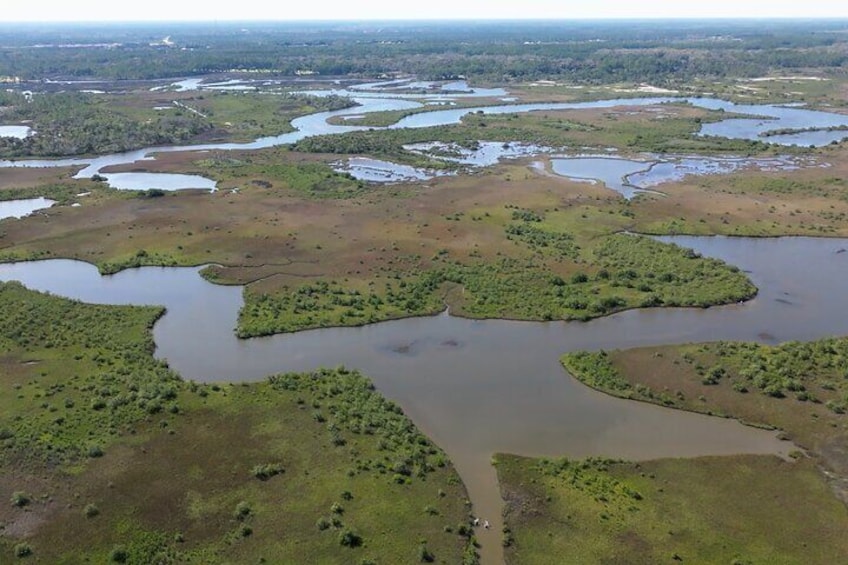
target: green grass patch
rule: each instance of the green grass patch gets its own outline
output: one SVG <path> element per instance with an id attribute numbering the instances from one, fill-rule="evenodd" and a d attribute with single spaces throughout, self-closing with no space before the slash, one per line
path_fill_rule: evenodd
<path id="1" fill-rule="evenodd" d="M 58 205 L 66 205 L 76 201 L 76 195 L 86 191 L 91 192 L 95 191 L 102 194 L 115 192 L 114 190 L 100 183 L 82 181 L 74 184 L 64 183 L 43 185 L 36 187 L 19 187 L 5 188 L 0 191 L 0 201 L 35 198 L 42 197 L 55 200 Z M 80 190 L 84 188 L 89 190 Z"/>
<path id="2" fill-rule="evenodd" d="M 220 182 L 235 184 L 249 184 L 267 189 L 290 190 L 303 197 L 315 199 L 338 199 L 349 198 L 365 193 L 367 189 L 365 183 L 354 178 L 348 173 L 336 172 L 327 164 L 318 162 L 308 163 L 299 163 L 282 161 L 278 159 L 257 156 L 243 159 L 204 159 L 195 164 L 201 168 L 201 174 L 209 176 Z"/>
<path id="3" fill-rule="evenodd" d="M 679 247 L 642 237 L 618 234 L 591 241 L 582 249 L 568 233 L 545 230 L 532 221 L 507 226 L 508 237 L 535 255 L 528 258 L 500 258 L 492 261 L 460 262 L 451 260 L 447 252 L 435 254 L 432 268 L 418 275 L 398 274 L 381 288 L 373 284 L 364 292 L 336 280 L 308 283 L 273 294 L 245 291 L 245 305 L 239 315 L 239 335 L 244 337 L 327 326 L 352 326 L 400 317 L 436 313 L 447 303 L 455 314 L 475 318 L 501 318 L 535 320 L 576 319 L 585 320 L 629 308 L 663 306 L 689 306 L 702 307 L 748 299 L 756 293 L 756 289 L 738 269 Z M 557 263 L 567 259 L 574 267 L 575 257 L 588 265 L 566 279 L 555 270 Z M 446 286 L 463 288 L 462 293 L 445 293 Z"/>
<path id="4" fill-rule="evenodd" d="M 590 387 L 621 397 L 630 398 L 632 393 L 633 387 L 619 372 L 610 360 L 609 356 L 605 351 L 593 352 L 583 351 L 565 355 L 561 358 L 562 365 L 576 378 Z"/>
<path id="5" fill-rule="evenodd" d="M 344 326 L 357 326 L 395 318 L 438 313 L 445 306 L 438 291 L 445 280 L 437 274 L 429 273 L 417 277 L 413 276 L 387 282 L 379 291 L 374 284 L 363 291 L 342 284 L 337 281 L 320 281 L 309 283 L 275 294 L 256 293 L 247 288 L 244 293 L 245 304 L 239 312 L 238 337 L 249 337 L 321 327 Z"/>
<path id="6" fill-rule="evenodd" d="M 696 354 L 687 357 L 687 362 L 694 364 L 696 372 L 703 378 L 706 384 L 717 384 L 718 380 L 727 378 L 734 389 L 741 393 L 751 391 L 777 398 L 794 397 L 800 401 L 825 402 L 829 409 L 838 414 L 845 413 L 848 399 L 848 339 L 829 338 L 812 342 L 789 342 L 776 346 L 739 342 L 720 342 L 703 345 Z M 702 362 L 695 361 L 696 357 L 705 360 L 713 356 L 718 358 L 712 366 L 705 369 Z"/>
<path id="7" fill-rule="evenodd" d="M 498 454 L 496 464 L 507 506 L 507 562 L 511 564 L 547 564 L 555 554 L 558 563 L 726 563 L 825 564 L 839 562 L 848 548 L 843 532 L 848 523 L 844 505 L 833 497 L 829 488 L 810 460 L 789 462 L 768 456 L 715 457 L 628 463 L 596 459 L 580 461 L 558 460 L 538 460 Z"/>
<path id="8" fill-rule="evenodd" d="M 0 284 L 0 299 L 4 314 L 0 320 L 0 344 L 12 367 L 4 371 L 2 384 L 5 391 L 0 400 L 0 428 L 4 437 L 0 460 L 7 464 L 19 457 L 40 462 L 73 462 L 87 456 L 91 449 L 104 447 L 115 440 L 128 425 L 155 414 L 170 420 L 181 386 L 179 378 L 162 363 L 151 357 L 154 346 L 149 330 L 163 312 L 160 308 L 89 306 L 28 291 L 17 282 Z"/>

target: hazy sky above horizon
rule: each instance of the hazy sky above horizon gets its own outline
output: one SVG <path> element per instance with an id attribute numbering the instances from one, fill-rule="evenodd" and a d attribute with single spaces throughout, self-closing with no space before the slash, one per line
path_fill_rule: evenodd
<path id="1" fill-rule="evenodd" d="M 317 20 L 430 19 L 587 19 L 614 18 L 848 18 L 848 3 L 844 0 L 811 0 L 807 2 L 780 2 L 773 0 L 715 0 L 711 2 L 671 2 L 667 0 L 528 0 L 452 0 L 397 1 L 379 0 L 325 0 L 318 2 L 299 2 L 291 0 L 209 0 L 203 3 L 166 0 L 146 0 L 142 2 L 117 2 L 113 0 L 38 0 L 34 1 L 6 0 L 0 12 L 0 23 L 52 21 L 138 21 Z"/>

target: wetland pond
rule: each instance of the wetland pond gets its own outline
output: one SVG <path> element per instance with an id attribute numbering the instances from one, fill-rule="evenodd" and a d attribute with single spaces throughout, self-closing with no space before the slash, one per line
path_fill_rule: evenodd
<path id="1" fill-rule="evenodd" d="M 107 173 L 103 175 L 110 186 L 122 190 L 138 190 L 157 189 L 169 191 L 188 189 L 202 189 L 212 191 L 216 190 L 216 182 L 199 175 L 139 172 L 123 172 L 121 173 Z"/>
<path id="2" fill-rule="evenodd" d="M 0 201 L 0 220 L 7 218 L 22 218 L 38 210 L 49 208 L 56 202 L 43 197 L 38 198 L 20 199 Z"/>
<path id="3" fill-rule="evenodd" d="M 689 175 L 695 176 L 721 174 L 727 174 L 743 170 L 766 171 L 790 171 L 806 167 L 817 166 L 815 160 L 810 158 L 788 157 L 756 158 L 679 156 L 647 156 L 642 160 L 627 159 L 616 157 L 590 155 L 592 156 L 556 157 L 551 159 L 551 169 L 553 173 L 570 179 L 602 182 L 608 188 L 617 192 L 627 199 L 631 199 L 639 193 L 659 191 L 652 189 L 661 184 L 678 181 Z"/>
<path id="4" fill-rule="evenodd" d="M 6 125 L 0 125 L 0 137 L 7 137 L 11 138 L 24 139 L 32 134 L 34 132 L 28 126 Z"/>
<path id="5" fill-rule="evenodd" d="M 31 288 L 94 303 L 165 305 L 169 312 L 154 326 L 157 354 L 189 380 L 228 382 L 255 381 L 273 373 L 344 364 L 368 374 L 382 394 L 397 402 L 417 425 L 448 453 L 466 484 L 477 515 L 490 519 L 494 529 L 479 533 L 486 562 L 500 561 L 501 501 L 495 472 L 489 461 L 493 453 L 504 452 L 533 456 L 611 456 L 634 460 L 719 454 L 758 453 L 785 454 L 793 445 L 777 440 L 775 433 L 744 426 L 732 420 L 713 418 L 610 397 L 581 385 L 564 372 L 557 359 L 567 351 L 607 349 L 723 339 L 773 342 L 810 339 L 848 333 L 844 281 L 848 274 L 848 239 L 782 238 L 771 239 L 674 236 L 659 239 L 693 248 L 704 255 L 720 258 L 745 270 L 761 292 L 749 303 L 702 309 L 661 309 L 633 310 L 588 322 L 526 322 L 462 319 L 445 314 L 380 323 L 358 328 L 333 328 L 238 341 L 233 331 L 242 300 L 240 287 L 212 285 L 198 275 L 199 268 L 140 268 L 102 277 L 92 265 L 64 259 L 0 265 L 0 280 L 19 280 Z"/>
<path id="6" fill-rule="evenodd" d="M 438 142 L 404 145 L 404 149 L 413 153 L 471 168 L 478 168 L 490 166 L 505 160 L 529 156 L 535 156 L 552 152 L 551 148 L 532 144 L 479 141 L 472 147 L 465 147 L 455 144 Z M 455 173 L 450 172 L 412 167 L 383 160 L 361 157 L 352 157 L 344 161 L 336 163 L 334 167 L 337 172 L 347 172 L 357 179 L 369 182 L 386 183 L 429 180 L 441 176 L 447 176 Z"/>
<path id="7" fill-rule="evenodd" d="M 429 180 L 439 176 L 443 176 L 448 173 L 438 171 L 414 167 L 382 160 L 364 157 L 351 157 L 345 161 L 334 164 L 334 170 L 350 174 L 354 179 L 376 183 L 392 183 Z"/>

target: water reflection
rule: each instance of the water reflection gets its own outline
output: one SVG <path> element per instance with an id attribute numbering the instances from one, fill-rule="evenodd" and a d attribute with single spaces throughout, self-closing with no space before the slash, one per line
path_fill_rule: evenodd
<path id="1" fill-rule="evenodd" d="M 37 198 L 0 201 L 0 220 L 7 218 L 20 218 L 28 215 L 38 210 L 48 208 L 55 204 L 55 201 L 42 197 Z"/>

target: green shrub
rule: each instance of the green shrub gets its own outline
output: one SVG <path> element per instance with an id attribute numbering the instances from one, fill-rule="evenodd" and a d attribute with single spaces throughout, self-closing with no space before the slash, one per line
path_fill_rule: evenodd
<path id="1" fill-rule="evenodd" d="M 129 552 L 123 545 L 119 545 L 114 547 L 111 551 L 109 555 L 109 561 L 116 563 L 126 563 L 129 558 Z"/>
<path id="2" fill-rule="evenodd" d="M 31 556 L 33 553 L 31 546 L 26 543 L 20 543 L 14 546 L 14 553 L 17 558 L 23 558 Z"/>
<path id="3" fill-rule="evenodd" d="M 251 473 L 254 477 L 264 481 L 283 473 L 284 469 L 282 465 L 278 463 L 267 463 L 257 465 L 252 468 Z"/>
<path id="4" fill-rule="evenodd" d="M 418 553 L 418 561 L 423 562 L 429 563 L 435 561 L 435 557 L 433 553 L 429 550 L 425 543 L 419 544 Z"/>
<path id="5" fill-rule="evenodd" d="M 22 491 L 14 491 L 11 497 L 11 502 L 13 506 L 19 507 L 23 507 L 28 505 L 31 501 L 30 495 Z"/>
<path id="6" fill-rule="evenodd" d="M 343 546 L 350 547 L 352 548 L 362 546 L 363 540 L 360 535 L 349 529 L 346 529 L 339 533 L 339 543 Z"/>
<path id="7" fill-rule="evenodd" d="M 243 520 L 252 514 L 252 509 L 249 503 L 245 501 L 242 501 L 237 504 L 236 509 L 234 513 L 234 517 L 238 520 Z"/>

